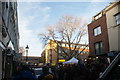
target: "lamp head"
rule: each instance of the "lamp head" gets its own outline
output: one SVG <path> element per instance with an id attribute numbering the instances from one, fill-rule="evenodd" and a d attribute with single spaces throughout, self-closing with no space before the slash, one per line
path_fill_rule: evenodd
<path id="1" fill-rule="evenodd" d="M 26 49 L 29 49 L 28 45 L 27 44 Z"/>

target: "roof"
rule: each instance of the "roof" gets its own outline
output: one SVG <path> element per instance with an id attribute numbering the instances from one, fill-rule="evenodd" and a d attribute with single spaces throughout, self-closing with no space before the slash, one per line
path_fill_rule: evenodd
<path id="1" fill-rule="evenodd" d="M 106 14 L 106 12 L 113 8 L 114 7 L 118 4 L 120 3 L 120 1 L 117 2 L 112 2 L 102 10 L 100 12 L 93 16 L 92 21 L 94 21 L 96 20 L 95 17 L 100 15 L 99 14 L 103 15 L 102 16 Z M 98 17 L 98 19 L 99 19 L 99 18 Z"/>
<path id="2" fill-rule="evenodd" d="M 38 56 L 27 56 L 29 58 L 41 58 Z M 26 56 L 23 56 L 22 57 L 26 58 Z"/>
<path id="3" fill-rule="evenodd" d="M 61 43 L 65 43 L 68 44 L 68 42 L 61 41 L 55 40 L 50 39 L 50 41 Z M 84 44 L 74 43 L 70 43 L 73 44 L 78 45 L 82 45 L 85 46 L 89 44 Z M 50 43 L 49 41 L 48 43 Z"/>
<path id="4" fill-rule="evenodd" d="M 71 58 L 71 59 L 65 62 L 62 63 L 65 64 L 74 63 L 78 63 L 78 59 L 77 59 L 74 57 Z"/>

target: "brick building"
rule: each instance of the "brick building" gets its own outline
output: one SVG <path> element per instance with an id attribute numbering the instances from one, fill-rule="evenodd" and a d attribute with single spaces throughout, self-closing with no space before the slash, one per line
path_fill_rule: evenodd
<path id="1" fill-rule="evenodd" d="M 90 54 L 90 56 L 94 56 L 103 54 L 108 53 L 110 53 L 112 51 L 120 51 L 120 43 L 119 45 L 120 35 L 119 37 L 120 33 L 120 1 L 118 2 L 114 2 L 110 3 L 110 5 L 108 6 L 100 12 L 97 15 L 93 16 L 92 22 L 89 24 L 88 25 L 89 42 Z"/>
<path id="2" fill-rule="evenodd" d="M 52 63 L 50 64 L 54 65 L 58 63 L 66 61 L 68 58 L 66 55 L 71 55 L 69 54 L 69 50 L 68 43 L 64 42 L 57 41 L 51 40 L 49 40 L 47 44 L 46 45 L 46 46 L 41 55 L 41 57 L 45 58 L 44 59 L 44 63 Z M 74 46 L 76 45 L 78 45 L 76 46 L 81 48 L 76 48 L 75 51 L 77 55 L 75 55 L 76 58 L 81 59 L 83 60 L 87 58 L 89 54 L 89 49 L 88 45 L 82 44 L 77 44 L 73 43 L 72 45 L 71 43 L 71 50 L 73 51 L 74 50 Z M 60 45 L 62 46 L 58 46 L 58 43 L 62 44 Z M 82 53 L 79 52 L 83 51 L 82 52 Z M 65 53 L 66 51 L 66 54 Z"/>
<path id="3" fill-rule="evenodd" d="M 40 62 L 40 58 L 42 57 L 32 56 L 28 56 L 27 59 L 27 63 L 30 65 L 38 65 Z M 26 56 L 22 56 L 22 61 L 20 61 L 24 64 L 25 63 L 26 65 Z"/>
<path id="4" fill-rule="evenodd" d="M 89 44 L 90 54 L 91 56 L 96 54 L 100 54 L 109 52 L 109 47 L 108 36 L 107 32 L 108 34 L 107 28 L 106 19 L 106 15 L 105 14 L 101 12 L 102 13 L 100 13 L 93 17 L 94 18 L 92 22 L 92 23 L 89 24 L 88 27 L 89 40 Z M 95 19 L 95 17 L 99 16 L 100 15 L 102 16 L 98 19 Z"/>

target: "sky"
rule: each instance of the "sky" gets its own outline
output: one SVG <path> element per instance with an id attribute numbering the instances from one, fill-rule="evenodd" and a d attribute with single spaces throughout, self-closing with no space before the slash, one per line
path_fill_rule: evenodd
<path id="1" fill-rule="evenodd" d="M 20 41 L 20 47 L 24 47 L 25 48 L 27 44 L 29 47 L 28 57 L 29 56 L 41 56 L 42 50 L 43 52 L 44 47 L 42 46 L 43 44 L 38 34 L 42 32 L 46 32 L 46 25 L 51 24 L 55 24 L 61 16 L 69 14 L 70 15 L 78 17 L 83 17 L 86 22 L 90 23 L 92 19 L 92 16 L 96 15 L 98 13 L 107 6 L 109 5 L 109 2 L 18 2 L 18 23 L 19 27 Z"/>

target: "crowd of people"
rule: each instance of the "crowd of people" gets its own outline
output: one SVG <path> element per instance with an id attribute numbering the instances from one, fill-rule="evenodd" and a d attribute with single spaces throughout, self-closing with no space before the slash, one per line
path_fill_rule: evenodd
<path id="1" fill-rule="evenodd" d="M 40 75 L 37 79 L 34 73 L 33 69 L 26 65 L 19 66 L 16 68 L 16 72 L 13 75 L 13 76 L 12 80 L 97 80 L 97 78 L 99 78 L 100 73 L 103 72 L 108 65 L 104 60 L 92 60 L 90 59 L 85 62 L 82 62 L 80 59 L 79 62 L 76 64 L 61 64 L 54 66 L 48 66 L 50 65 L 44 66 L 42 68 L 42 74 L 40 74 Z"/>
<path id="2" fill-rule="evenodd" d="M 94 61 L 88 60 L 88 62 L 84 63 L 83 64 L 80 60 L 78 63 L 79 64 L 66 64 L 62 65 L 62 64 L 58 66 L 49 67 L 53 70 L 52 71 L 51 73 L 53 74 L 54 78 L 50 80 L 97 80 L 97 78 L 99 78 L 100 73 L 104 71 L 108 65 L 105 61 L 103 62 L 95 60 Z M 37 80 L 41 80 L 43 79 L 39 79 Z"/>

